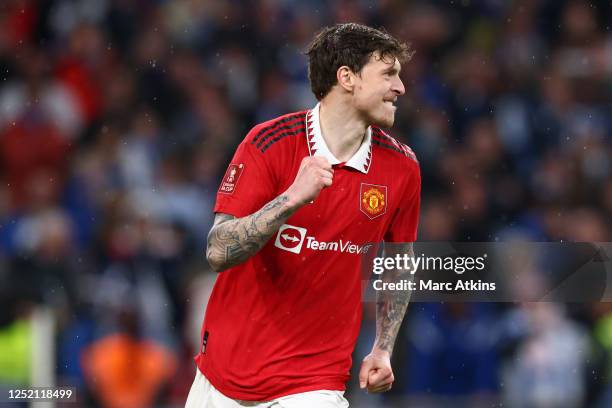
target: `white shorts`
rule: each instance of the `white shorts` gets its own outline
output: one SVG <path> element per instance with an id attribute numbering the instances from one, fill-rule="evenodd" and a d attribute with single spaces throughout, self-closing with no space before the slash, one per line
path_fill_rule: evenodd
<path id="1" fill-rule="evenodd" d="M 349 403 L 344 397 L 344 392 L 329 390 L 320 390 L 294 394 L 263 402 L 238 400 L 227 397 L 215 388 L 198 369 L 186 402 L 185 408 L 241 408 L 245 407 L 268 408 L 345 408 L 349 407 Z"/>

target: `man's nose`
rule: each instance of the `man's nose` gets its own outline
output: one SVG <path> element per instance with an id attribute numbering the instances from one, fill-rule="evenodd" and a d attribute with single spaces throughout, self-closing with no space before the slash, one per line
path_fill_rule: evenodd
<path id="1" fill-rule="evenodd" d="M 405 93 L 405 88 L 403 83 L 399 77 L 394 81 L 394 82 L 392 85 L 392 91 L 399 96 L 406 94 Z"/>

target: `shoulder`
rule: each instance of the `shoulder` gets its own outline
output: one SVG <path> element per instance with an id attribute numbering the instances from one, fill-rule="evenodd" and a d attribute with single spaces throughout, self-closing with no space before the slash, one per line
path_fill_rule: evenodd
<path id="1" fill-rule="evenodd" d="M 289 140 L 291 136 L 303 135 L 305 131 L 305 123 L 307 111 L 300 111 L 287 114 L 256 125 L 248 133 L 243 143 L 247 143 L 261 152 L 264 153 L 273 145 L 284 140 Z"/>
<path id="2" fill-rule="evenodd" d="M 371 126 L 372 143 L 375 149 L 384 152 L 393 160 L 402 162 L 410 167 L 416 167 L 418 170 L 419 164 L 418 159 L 410 147 L 394 138 L 380 128 L 375 126 Z"/>

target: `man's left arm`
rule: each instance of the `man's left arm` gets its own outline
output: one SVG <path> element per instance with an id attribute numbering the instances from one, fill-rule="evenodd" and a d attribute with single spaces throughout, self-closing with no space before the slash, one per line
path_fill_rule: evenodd
<path id="1" fill-rule="evenodd" d="M 360 387 L 365 388 L 372 393 L 389 391 L 392 385 L 394 377 L 390 361 L 396 339 L 410 299 L 410 292 L 406 290 L 378 290 L 377 294 L 376 313 L 376 336 L 371 353 L 364 358 L 359 375 Z M 381 276 L 382 282 L 399 282 L 410 279 L 414 276 L 409 269 L 392 269 L 384 272 Z M 385 256 L 394 258 L 396 254 L 413 256 L 413 246 L 411 242 L 406 244 L 394 244 L 385 246 Z"/>

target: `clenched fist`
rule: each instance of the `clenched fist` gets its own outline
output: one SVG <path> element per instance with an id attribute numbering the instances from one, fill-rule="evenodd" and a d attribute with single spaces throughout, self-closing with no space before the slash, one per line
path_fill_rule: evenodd
<path id="1" fill-rule="evenodd" d="M 322 189 L 332 185 L 333 175 L 334 171 L 326 158 L 310 156 L 303 159 L 293 184 L 289 188 L 286 193 L 297 206 L 301 206 L 313 201 L 319 194 Z"/>
<path id="2" fill-rule="evenodd" d="M 359 375 L 360 388 L 365 389 L 371 393 L 378 393 L 390 390 L 394 381 L 394 377 L 390 361 L 390 354 L 387 352 L 376 350 L 365 357 L 362 363 Z"/>

